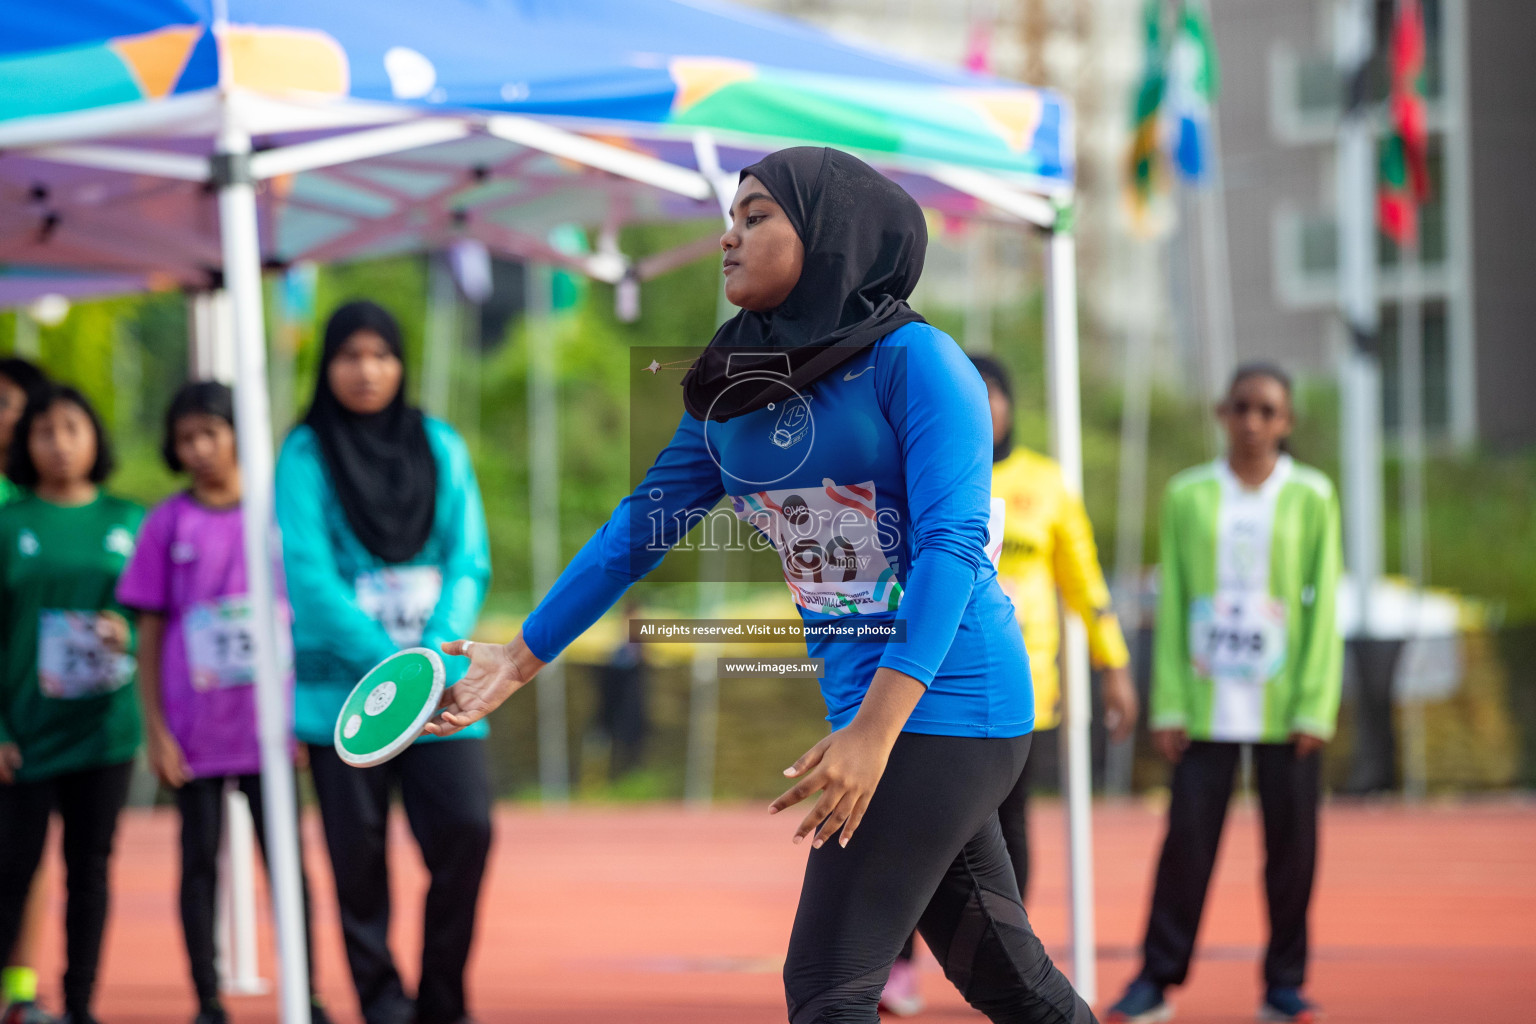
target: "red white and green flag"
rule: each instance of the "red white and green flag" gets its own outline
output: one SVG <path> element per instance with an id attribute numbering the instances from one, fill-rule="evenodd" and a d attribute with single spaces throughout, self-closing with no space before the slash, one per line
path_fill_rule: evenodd
<path id="1" fill-rule="evenodd" d="M 1390 47 L 1391 85 L 1389 104 L 1391 131 L 1381 152 L 1378 218 L 1381 229 L 1401 247 L 1417 240 L 1419 228 L 1418 209 L 1430 195 L 1427 155 L 1428 134 L 1424 84 L 1426 51 L 1426 36 L 1420 0 L 1398 0 Z"/>

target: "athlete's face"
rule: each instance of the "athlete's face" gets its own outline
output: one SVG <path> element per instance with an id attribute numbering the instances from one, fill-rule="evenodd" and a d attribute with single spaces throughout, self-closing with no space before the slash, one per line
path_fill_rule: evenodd
<path id="1" fill-rule="evenodd" d="M 37 471 L 41 485 L 54 488 L 75 486 L 88 481 L 97 456 L 98 443 L 94 427 L 85 411 L 71 401 L 58 401 L 33 419 L 27 439 L 29 455 Z"/>
<path id="2" fill-rule="evenodd" d="M 173 432 L 174 449 L 178 459 L 197 484 L 206 487 L 221 487 L 233 480 L 238 472 L 238 466 L 234 430 L 228 422 L 219 416 L 198 412 L 182 416 L 176 421 Z"/>
<path id="3" fill-rule="evenodd" d="M 351 412 L 362 415 L 377 413 L 388 407 L 400 389 L 403 373 L 403 364 L 382 337 L 373 331 L 364 329 L 353 333 L 341 347 L 327 367 L 327 379 L 334 394 L 343 407 Z"/>
<path id="4" fill-rule="evenodd" d="M 735 306 L 758 312 L 766 312 L 781 305 L 798 282 L 802 271 L 804 255 L 803 243 L 783 210 L 758 179 L 749 175 L 741 181 L 731 207 L 731 225 L 721 237 L 726 298 Z"/>
<path id="5" fill-rule="evenodd" d="M 987 388 L 992 421 L 994 445 L 1001 443 L 1010 429 L 1013 414 L 1010 399 L 998 388 L 988 381 Z"/>
<path id="6" fill-rule="evenodd" d="M 1257 374 L 1239 380 L 1216 410 L 1227 431 L 1230 452 L 1241 457 L 1267 457 L 1277 452 L 1282 441 L 1290 435 L 1293 425 L 1291 403 L 1286 388 L 1273 377 Z"/>

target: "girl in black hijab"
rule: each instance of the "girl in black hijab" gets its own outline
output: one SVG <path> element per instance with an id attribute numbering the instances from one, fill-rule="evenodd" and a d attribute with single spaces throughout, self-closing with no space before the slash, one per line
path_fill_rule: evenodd
<path id="1" fill-rule="evenodd" d="M 345 517 L 362 545 L 388 563 L 403 563 L 418 554 L 425 542 L 434 518 L 437 470 L 420 410 L 406 403 L 402 345 L 398 323 L 385 309 L 369 301 L 353 301 L 338 308 L 327 323 L 314 398 L 303 422 L 314 431 Z M 353 411 L 338 398 L 331 382 L 331 365 L 340 357 L 353 364 L 367 357 L 343 352 L 346 342 L 361 331 L 380 338 L 401 370 L 392 396 L 380 410 Z M 384 386 L 383 382 L 362 378 L 353 386 L 361 397 L 354 408 Z"/>
<path id="2" fill-rule="evenodd" d="M 1094 1016 L 1046 956 L 1025 915 L 998 825 L 997 809 L 1015 784 L 1029 751 L 1034 702 L 1022 640 L 989 558 L 991 423 L 984 383 L 954 341 L 928 325 L 905 303 L 920 275 L 927 234 L 919 206 L 895 184 L 847 153 L 806 148 L 775 153 L 743 172 L 722 244 L 727 298 L 743 310 L 721 328 L 684 379 L 684 411 L 675 435 L 640 484 L 569 566 L 509 645 L 448 643 L 445 652 L 471 655 L 472 665 L 428 730 L 444 736 L 474 724 L 582 632 L 725 494 L 738 514 L 774 544 L 805 628 L 808 654 L 823 661 L 821 688 L 832 732 L 782 773 L 795 782 L 769 808 L 775 813 L 814 798 L 794 837 L 812 844 L 784 971 L 791 1024 L 875 1023 L 880 993 L 898 951 L 916 926 L 967 1001 L 997 1023 L 1088 1024 Z"/>
<path id="3" fill-rule="evenodd" d="M 489 783 L 484 754 L 484 725 L 449 742 L 419 741 L 386 765 L 360 770 L 342 763 L 332 745 L 334 724 L 348 692 L 371 667 L 402 648 L 436 644 L 473 628 L 490 577 L 489 553 L 480 494 L 466 446 L 452 428 L 406 403 L 400 326 L 374 302 L 358 301 L 339 307 L 327 324 L 313 402 L 303 422 L 286 439 L 277 469 L 277 506 L 293 620 L 295 663 L 295 733 L 307 749 L 333 869 L 351 971 L 366 1024 L 454 1024 L 467 1016 L 464 976 L 491 832 Z M 432 878 L 425 905 L 421 980 L 414 998 L 406 993 L 387 943 L 391 907 L 384 847 L 392 794 L 397 791 Z M 461 659 L 447 659 L 448 680 L 463 672 Z"/>

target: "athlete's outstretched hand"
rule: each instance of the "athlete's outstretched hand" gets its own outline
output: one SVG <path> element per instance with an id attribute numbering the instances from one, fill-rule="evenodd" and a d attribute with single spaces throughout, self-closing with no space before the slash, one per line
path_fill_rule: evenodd
<path id="1" fill-rule="evenodd" d="M 512 643 L 504 645 L 464 640 L 449 641 L 440 645 L 444 654 L 470 657 L 470 667 L 462 678 L 444 690 L 438 714 L 426 724 L 424 732 L 432 735 L 448 736 L 479 721 L 502 704 L 508 697 L 532 678 L 544 663 L 531 654 L 519 635 Z"/>
<path id="2" fill-rule="evenodd" d="M 822 794 L 798 828 L 793 841 L 798 843 L 814 830 L 813 845 L 818 848 L 841 829 L 840 844 L 846 848 L 862 820 L 900 732 L 925 690 L 923 683 L 895 669 L 878 668 L 853 721 L 816 744 L 783 774 L 800 780 L 771 804 L 770 813 L 775 814 L 818 791 Z"/>

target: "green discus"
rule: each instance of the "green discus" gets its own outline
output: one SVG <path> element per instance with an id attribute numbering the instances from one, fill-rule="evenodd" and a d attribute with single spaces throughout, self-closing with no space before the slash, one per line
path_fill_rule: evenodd
<path id="1" fill-rule="evenodd" d="M 401 651 L 387 658 L 369 672 L 354 688 L 342 707 L 334 732 L 334 746 L 342 760 L 356 767 L 374 766 L 394 758 L 419 736 L 428 720 L 436 713 L 444 687 L 445 671 L 441 657 L 435 651 L 418 647 Z"/>

